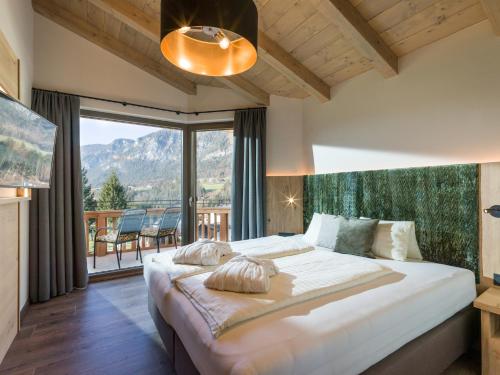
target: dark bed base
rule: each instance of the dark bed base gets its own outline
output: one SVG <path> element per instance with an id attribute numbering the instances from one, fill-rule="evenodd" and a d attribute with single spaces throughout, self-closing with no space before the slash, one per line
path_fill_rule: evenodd
<path id="1" fill-rule="evenodd" d="M 441 324 L 412 341 L 365 371 L 363 375 L 419 375 L 424 374 L 429 375 L 440 374 L 464 353 L 468 351 L 478 334 L 479 330 L 479 313 L 470 305 Z M 172 327 L 165 322 L 152 297 L 149 294 L 149 311 L 166 349 L 167 354 L 178 375 L 200 375 L 181 341 Z"/>

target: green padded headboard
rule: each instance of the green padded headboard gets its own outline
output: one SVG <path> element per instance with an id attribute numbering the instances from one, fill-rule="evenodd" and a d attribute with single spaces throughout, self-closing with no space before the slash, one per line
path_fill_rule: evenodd
<path id="1" fill-rule="evenodd" d="M 417 238 L 424 260 L 472 269 L 479 278 L 479 214 L 478 210 L 479 188 L 479 164 L 447 166 L 342 173 L 308 176 L 304 176 L 304 228 L 307 228 L 314 212 L 333 214 L 339 214 L 350 217 L 358 217 L 362 216 L 388 220 L 406 220 L 415 221 Z"/>

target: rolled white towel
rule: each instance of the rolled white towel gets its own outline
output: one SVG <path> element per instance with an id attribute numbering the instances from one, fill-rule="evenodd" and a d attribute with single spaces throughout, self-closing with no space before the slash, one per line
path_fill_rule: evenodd
<path id="1" fill-rule="evenodd" d="M 175 253 L 172 259 L 173 263 L 178 264 L 184 264 L 208 266 L 218 265 L 221 257 L 231 254 L 232 250 L 230 246 L 227 242 L 223 242 L 206 240 L 201 240 L 179 248 Z"/>
<path id="2" fill-rule="evenodd" d="M 272 260 L 268 259 L 262 259 L 245 256 L 239 256 L 232 259 L 228 262 L 218 267 L 204 282 L 205 287 L 212 289 L 223 291 L 228 291 L 242 293 L 267 293 L 270 289 L 270 277 L 276 275 L 279 271 Z"/>

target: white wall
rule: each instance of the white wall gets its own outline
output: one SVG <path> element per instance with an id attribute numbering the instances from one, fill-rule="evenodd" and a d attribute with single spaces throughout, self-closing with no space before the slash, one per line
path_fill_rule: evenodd
<path id="1" fill-rule="evenodd" d="M 34 59 L 33 46 L 33 12 L 30 0 L 0 0 L 0 29 L 4 35 L 20 61 L 20 81 L 21 85 L 20 90 L 21 101 L 27 106 L 31 106 L 31 91 L 33 76 Z M 20 307 L 22 308 L 28 300 L 28 288 L 29 284 L 28 277 L 28 256 L 29 232 L 28 228 L 29 208 L 28 203 L 21 203 L 20 212 Z M 0 196 L 11 195 L 15 195 L 15 189 L 2 189 Z"/>
<path id="2" fill-rule="evenodd" d="M 486 21 L 404 57 L 400 61 L 400 75 L 390 79 L 384 79 L 374 70 L 349 81 L 335 89 L 331 102 L 321 105 L 309 98 L 304 105 L 304 158 L 309 173 L 321 173 L 461 163 L 496 161 L 500 159 L 500 38 L 494 36 L 489 25 Z"/>
<path id="3" fill-rule="evenodd" d="M 267 174 L 273 176 L 302 175 L 305 171 L 303 160 L 303 129 L 302 125 L 303 117 L 303 101 L 299 99 L 293 99 L 276 96 L 271 96 L 271 104 L 268 109 L 267 114 L 267 138 L 266 142 L 267 162 Z"/>

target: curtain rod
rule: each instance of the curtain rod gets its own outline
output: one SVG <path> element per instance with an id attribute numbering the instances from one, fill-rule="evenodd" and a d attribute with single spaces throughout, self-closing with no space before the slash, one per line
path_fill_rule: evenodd
<path id="1" fill-rule="evenodd" d="M 99 101 L 123 105 L 124 107 L 129 106 L 133 106 L 135 107 L 149 109 L 173 113 L 177 115 L 195 115 L 197 116 L 201 114 L 219 113 L 230 112 L 241 110 L 256 109 L 265 109 L 268 107 L 255 107 L 243 108 L 225 109 L 215 110 L 195 111 L 189 112 L 164 108 L 145 105 L 123 101 L 90 96 L 83 95 L 63 92 L 52 90 L 41 89 L 37 88 L 32 89 L 46 92 L 66 95 L 75 96 L 81 98 Z"/>

